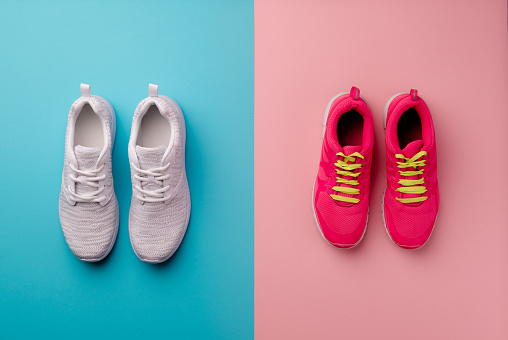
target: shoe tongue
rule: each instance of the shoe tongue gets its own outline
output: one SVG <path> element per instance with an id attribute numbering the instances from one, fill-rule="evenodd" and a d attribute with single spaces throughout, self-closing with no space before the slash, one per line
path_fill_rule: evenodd
<path id="1" fill-rule="evenodd" d="M 166 150 L 167 146 L 149 147 L 143 147 L 137 145 L 135 148 L 140 167 L 141 169 L 145 170 L 149 170 L 161 167 L 164 154 Z M 150 182 L 143 182 L 141 185 L 144 190 L 156 190 L 162 187 L 156 183 Z M 149 203 L 152 204 L 164 204 L 161 202 L 157 203 Z"/>
<path id="2" fill-rule="evenodd" d="M 421 140 L 416 140 L 406 145 L 408 146 L 406 146 L 402 151 L 404 157 L 409 158 L 410 158 L 417 154 L 422 149 L 423 145 L 423 141 Z M 418 197 L 421 195 L 415 194 L 409 194 L 405 193 L 401 195 L 404 198 L 413 198 Z M 403 178 L 405 179 L 410 180 L 417 180 L 419 176 L 407 176 Z M 412 168 L 407 168 L 407 170 L 412 170 L 410 171 L 417 170 L 418 169 Z"/>
<path id="3" fill-rule="evenodd" d="M 360 151 L 362 147 L 360 146 L 344 146 L 343 149 L 343 153 L 347 156 L 353 154 L 354 152 L 358 152 Z"/>
<path id="4" fill-rule="evenodd" d="M 96 164 L 102 150 L 100 147 L 86 147 L 79 145 L 77 145 L 74 150 L 79 170 L 88 170 L 96 168 Z"/>
<path id="5" fill-rule="evenodd" d="M 163 158 L 165 152 L 167 147 L 162 145 L 160 146 L 150 148 L 146 147 L 138 146 L 137 144 L 136 148 L 136 152 L 140 165 L 141 169 L 145 170 L 149 170 L 149 169 L 161 167 Z"/>
<path id="6" fill-rule="evenodd" d="M 78 144 L 74 149 L 74 151 L 78 165 L 78 170 L 92 170 L 96 169 L 96 164 L 102 150 L 100 147 L 85 147 Z M 75 192 L 80 195 L 90 193 L 95 191 L 98 189 L 91 186 L 84 184 L 78 183 L 75 184 Z"/>
<path id="7" fill-rule="evenodd" d="M 356 152 L 358 152 L 363 148 L 360 146 L 345 146 L 341 148 L 345 156 L 348 156 Z M 340 183 L 337 183 L 337 186 L 343 187 L 356 188 L 358 187 L 352 185 Z M 352 198 L 358 196 L 356 195 L 348 194 L 344 193 L 340 193 L 341 196 L 348 197 Z M 342 177 L 349 180 L 354 179 L 353 177 L 347 176 L 340 176 Z M 347 205 L 352 205 L 349 203 L 341 203 L 342 206 L 342 204 Z M 338 194 L 337 191 L 336 194 Z"/>
<path id="8" fill-rule="evenodd" d="M 407 158 L 410 158 L 417 154 L 421 149 L 423 146 L 423 141 L 421 140 L 416 140 L 406 145 L 408 146 L 406 146 L 402 151 L 403 155 Z"/>

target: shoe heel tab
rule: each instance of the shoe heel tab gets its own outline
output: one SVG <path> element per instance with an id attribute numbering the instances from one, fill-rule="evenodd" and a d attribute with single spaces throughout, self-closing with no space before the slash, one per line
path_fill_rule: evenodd
<path id="1" fill-rule="evenodd" d="M 80 91 L 82 96 L 85 97 L 91 97 L 91 86 L 87 84 L 81 83 L 80 86 Z"/>
<path id="2" fill-rule="evenodd" d="M 149 84 L 149 90 L 148 88 L 149 97 L 158 97 L 158 87 L 160 86 L 153 84 Z"/>
<path id="3" fill-rule="evenodd" d="M 350 97 L 354 100 L 358 100 L 360 97 L 360 91 L 357 87 L 353 86 L 350 91 Z"/>
<path id="4" fill-rule="evenodd" d="M 418 96 L 418 91 L 415 89 L 411 89 L 410 92 L 410 96 L 414 102 L 415 101 L 420 98 Z"/>

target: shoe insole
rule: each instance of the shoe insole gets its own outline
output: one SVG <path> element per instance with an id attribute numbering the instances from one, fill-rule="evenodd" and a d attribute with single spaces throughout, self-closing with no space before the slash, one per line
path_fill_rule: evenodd
<path id="1" fill-rule="evenodd" d="M 364 123 L 363 118 L 358 112 L 354 110 L 350 110 L 349 112 L 343 113 L 339 119 L 337 126 L 337 135 L 339 143 L 342 147 L 347 146 L 362 146 L 363 131 L 363 127 Z"/>
<path id="2" fill-rule="evenodd" d="M 102 122 L 95 112 L 93 110 L 89 104 L 85 104 L 82 108 L 77 118 L 75 123 L 74 138 L 74 146 L 80 145 L 86 147 L 101 147 L 101 148 L 105 145 Z"/>
<path id="3" fill-rule="evenodd" d="M 417 112 L 413 107 L 403 113 L 398 122 L 397 127 L 397 132 L 399 143 L 400 148 L 403 149 L 411 142 L 417 140 L 422 140 L 422 126 L 420 118 Z"/>
<path id="4" fill-rule="evenodd" d="M 139 131 L 138 132 L 137 145 L 144 147 L 155 147 L 163 145 L 168 147 L 171 134 L 171 128 L 168 120 L 163 116 L 161 114 L 156 105 L 151 105 L 142 118 Z"/>

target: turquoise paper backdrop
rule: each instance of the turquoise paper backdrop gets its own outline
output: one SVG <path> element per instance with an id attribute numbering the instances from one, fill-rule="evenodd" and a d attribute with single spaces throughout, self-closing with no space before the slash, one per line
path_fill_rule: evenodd
<path id="1" fill-rule="evenodd" d="M 35 338 L 112 339 L 126 338 L 191 339 L 247 339 L 253 337 L 254 312 L 253 127 L 254 42 L 252 1 L 204 1 L 60 1 L 2 2 L 0 13 L 0 124 L 1 176 L 0 205 L 0 339 Z M 159 93 L 173 98 L 180 104 L 186 118 L 187 134 L 187 169 L 192 201 L 192 214 L 186 237 L 177 253 L 163 265 L 152 265 L 141 262 L 132 251 L 128 235 L 128 216 L 131 194 L 131 186 L 127 147 L 133 113 L 139 101 L 146 97 L 149 82 L 159 85 Z M 70 106 L 80 95 L 80 82 L 91 84 L 92 92 L 109 100 L 117 113 L 117 135 L 113 155 L 113 174 L 120 207 L 120 229 L 116 245 L 106 260 L 95 264 L 79 262 L 67 247 L 58 219 L 58 201 L 63 163 L 65 129 Z"/>

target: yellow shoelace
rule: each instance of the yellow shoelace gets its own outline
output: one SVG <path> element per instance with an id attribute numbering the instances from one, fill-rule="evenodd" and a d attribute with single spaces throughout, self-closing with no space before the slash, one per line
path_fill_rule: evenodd
<path id="1" fill-rule="evenodd" d="M 364 159 L 364 156 L 357 152 L 347 156 L 340 152 L 335 155 L 343 157 L 344 161 L 338 160 L 334 165 L 339 169 L 335 169 L 338 175 L 347 176 L 351 177 L 356 178 L 362 173 L 360 172 L 355 173 L 351 171 L 362 168 L 362 164 L 355 164 L 357 158 Z M 337 186 L 331 188 L 335 191 L 340 192 L 346 194 L 358 195 L 360 190 L 356 188 Z M 352 203 L 358 203 L 360 199 L 332 194 L 330 195 L 334 200 Z M 341 183 L 351 185 L 357 185 L 360 183 L 354 179 L 348 180 L 341 177 L 336 177 L 337 183 Z"/>
<path id="2" fill-rule="evenodd" d="M 397 182 L 402 186 L 398 188 L 395 190 L 402 193 L 411 194 L 423 194 L 427 191 L 426 187 L 421 184 L 424 184 L 424 178 L 418 179 L 401 179 Z M 428 154 L 424 151 L 421 151 L 409 159 L 405 157 L 401 154 L 396 154 L 395 157 L 404 161 L 400 162 L 397 162 L 397 167 L 401 169 L 422 167 L 425 166 L 426 160 L 417 160 L 422 157 Z M 419 196 L 421 197 L 407 198 L 395 198 L 402 203 L 413 203 L 425 201 L 428 197 L 426 196 Z M 423 169 L 419 170 L 410 170 L 398 171 L 403 176 L 415 176 L 422 175 L 424 171 Z"/>

